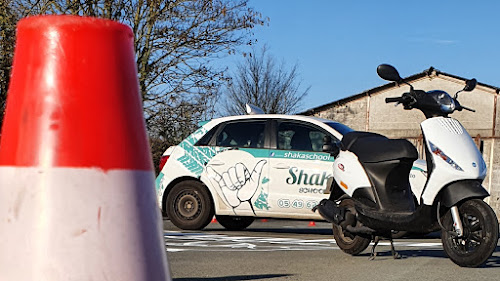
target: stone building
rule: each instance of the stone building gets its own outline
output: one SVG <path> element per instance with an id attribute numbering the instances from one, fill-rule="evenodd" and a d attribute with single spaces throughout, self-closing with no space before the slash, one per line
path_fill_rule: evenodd
<path id="1" fill-rule="evenodd" d="M 393 103 L 385 104 L 385 97 L 398 97 L 404 92 L 409 91 L 409 86 L 405 84 L 399 84 L 392 82 L 340 100 L 316 107 L 306 111 L 301 114 L 334 120 L 345 124 L 356 130 L 376 132 L 391 138 L 406 138 L 415 144 L 421 156 L 423 156 L 422 136 L 419 123 L 426 118 L 419 110 L 404 110 L 402 106 L 394 107 Z M 479 82 L 476 88 L 471 92 L 461 92 L 458 99 L 462 105 L 476 110 L 476 112 L 464 111 L 452 113 L 452 117 L 459 120 L 465 127 L 480 149 L 488 167 L 488 174 L 482 185 L 492 194 L 487 200 L 500 218 L 500 106 L 497 105 L 500 88 L 484 84 Z M 405 78 L 406 82 L 412 84 L 414 88 L 427 91 L 437 89 L 444 90 L 453 96 L 457 91 L 463 89 L 466 79 L 439 71 L 432 67 L 422 72 Z"/>

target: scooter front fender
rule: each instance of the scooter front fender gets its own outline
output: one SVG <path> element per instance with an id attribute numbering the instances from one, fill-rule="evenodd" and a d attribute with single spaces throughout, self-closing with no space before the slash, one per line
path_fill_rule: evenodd
<path id="1" fill-rule="evenodd" d="M 440 193 L 440 198 L 441 204 L 448 208 L 454 206 L 459 202 L 465 199 L 483 199 L 490 195 L 486 189 L 482 186 L 480 181 L 476 180 L 460 180 L 452 183 L 443 188 Z"/>

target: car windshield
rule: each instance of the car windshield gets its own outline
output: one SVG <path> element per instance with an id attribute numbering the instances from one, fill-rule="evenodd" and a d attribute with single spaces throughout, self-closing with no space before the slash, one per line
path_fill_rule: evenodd
<path id="1" fill-rule="evenodd" d="M 344 135 L 350 132 L 355 131 L 353 129 L 343 124 L 335 122 L 325 122 L 325 124 L 326 124 L 334 129 L 341 134 Z"/>

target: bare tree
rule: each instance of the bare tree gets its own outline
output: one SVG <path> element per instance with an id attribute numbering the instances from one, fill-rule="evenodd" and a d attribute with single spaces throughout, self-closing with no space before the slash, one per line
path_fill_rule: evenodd
<path id="1" fill-rule="evenodd" d="M 134 44 L 136 55 L 139 83 L 143 99 L 143 107 L 147 125 L 150 132 L 158 132 L 172 123 L 162 124 L 160 120 L 170 120 L 182 128 L 190 128 L 200 120 L 197 119 L 210 114 L 214 108 L 209 106 L 216 100 L 221 87 L 227 79 L 224 74 L 227 69 L 222 67 L 215 67 L 213 62 L 222 56 L 235 53 L 237 46 L 252 43 L 250 30 L 256 25 L 262 25 L 268 21 L 259 13 L 247 6 L 249 0 L 13 0 L 11 1 L 2 1 L 2 5 L 10 8 L 17 17 L 42 14 L 66 14 L 92 16 L 117 20 L 130 26 L 135 36 Z M 13 42 L 2 43 L 2 52 L 10 56 Z M 179 117 L 178 108 L 186 108 L 198 114 L 191 114 L 185 111 L 188 115 Z M 163 142 L 173 142 L 173 137 L 161 135 L 151 137 L 160 137 Z M 3 67 L 2 77 L 8 77 L 9 69 Z M 188 131 L 183 130 L 184 135 Z M 4 92 L 2 87 L 2 97 Z"/>
<path id="2" fill-rule="evenodd" d="M 245 104 L 248 103 L 255 105 L 263 109 L 265 113 L 287 114 L 295 112 L 300 107 L 300 103 L 307 94 L 310 87 L 301 91 L 301 82 L 299 81 L 298 68 L 297 63 L 288 70 L 283 62 L 277 64 L 275 58 L 267 53 L 267 49 L 265 46 L 256 55 L 248 54 L 243 63 L 238 64 L 237 68 L 228 84 L 226 93 L 225 108 L 227 114 L 232 115 L 238 115 L 245 112 Z"/>
<path id="3" fill-rule="evenodd" d="M 0 128 L 2 127 L 4 111 L 5 107 L 8 87 L 10 79 L 10 74 L 12 62 L 15 39 L 15 28 L 17 20 L 16 15 L 12 13 L 7 1 L 1 1 L 0 4 Z"/>
<path id="4" fill-rule="evenodd" d="M 102 17 L 120 21 L 132 27 L 135 37 L 135 47 L 140 86 L 143 97 L 145 116 L 148 121 L 159 113 L 158 109 L 159 105 L 176 108 L 176 105 L 188 102 L 196 106 L 197 110 L 206 110 L 204 104 L 195 103 L 209 96 L 215 98 L 219 88 L 225 80 L 224 69 L 215 68 L 210 62 L 222 54 L 230 54 L 235 52 L 235 46 L 252 42 L 247 39 L 249 33 L 241 32 L 265 23 L 260 14 L 247 6 L 248 0 L 231 1 L 227 0 L 81 0 L 13 0 L 11 6 L 22 16 L 37 14 L 69 14 Z"/>

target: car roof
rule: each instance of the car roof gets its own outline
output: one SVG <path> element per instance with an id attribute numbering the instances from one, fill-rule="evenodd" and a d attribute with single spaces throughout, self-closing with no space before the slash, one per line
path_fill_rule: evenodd
<path id="1" fill-rule="evenodd" d="M 228 121 L 236 120 L 255 119 L 285 119 L 305 121 L 309 122 L 313 121 L 324 123 L 340 123 L 335 121 L 321 118 L 301 115 L 296 115 L 276 114 L 254 114 L 250 115 L 239 115 L 222 117 L 213 119 L 208 122 L 212 122 L 213 121 L 218 123 Z"/>
<path id="2" fill-rule="evenodd" d="M 207 122 L 203 122 L 200 126 L 202 125 L 209 129 L 221 123 L 230 121 L 247 120 L 253 120 L 258 119 L 262 120 L 269 119 L 282 119 L 300 121 L 309 123 L 314 124 L 326 130 L 331 132 L 336 138 L 341 139 L 342 137 L 342 133 L 333 128 L 328 124 L 340 124 L 344 126 L 343 124 L 331 120 L 314 117 L 309 116 L 297 115 L 275 114 L 252 114 L 248 115 L 241 115 L 222 117 L 213 119 Z"/>

